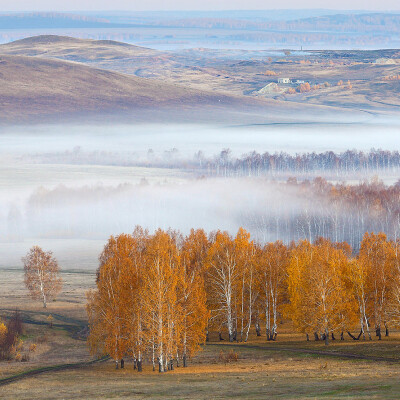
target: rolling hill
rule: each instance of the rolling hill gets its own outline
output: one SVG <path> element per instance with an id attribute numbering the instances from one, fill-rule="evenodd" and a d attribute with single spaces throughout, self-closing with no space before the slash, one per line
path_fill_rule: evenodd
<path id="1" fill-rule="evenodd" d="M 340 106 L 332 107 L 256 98 L 243 95 L 243 89 L 235 74 L 229 77 L 226 72 L 211 68 L 184 65 L 192 59 L 177 60 L 173 53 L 165 53 L 117 42 L 85 40 L 56 36 L 36 36 L 0 46 L 0 123 L 12 123 L 41 122 L 57 120 L 99 118 L 121 118 L 138 121 L 175 120 L 182 119 L 189 122 L 225 121 L 243 123 L 272 123 L 285 121 L 306 120 L 310 117 L 341 111 Z"/>
<path id="2" fill-rule="evenodd" d="M 48 35 L 40 35 L 19 40 L 5 44 L 0 45 L 0 54 L 20 55 L 31 56 L 40 56 L 48 58 L 55 58 L 73 61 L 86 62 L 96 60 L 113 60 L 130 58 L 135 57 L 150 57 L 161 56 L 163 53 L 154 50 L 125 43 L 105 40 L 78 39 L 66 36 Z"/>
<path id="3" fill-rule="evenodd" d="M 245 105 L 259 105 L 263 103 L 249 99 L 190 89 L 185 87 L 93 68 L 81 64 L 35 57 L 0 55 L 0 122 L 20 122 L 71 115 L 99 114 L 103 115 L 121 112 L 127 112 L 135 110 L 175 108 L 181 111 L 195 107 L 237 107 Z"/>

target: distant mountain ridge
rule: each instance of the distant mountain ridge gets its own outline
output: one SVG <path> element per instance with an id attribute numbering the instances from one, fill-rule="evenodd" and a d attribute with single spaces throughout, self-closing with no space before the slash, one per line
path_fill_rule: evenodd
<path id="1" fill-rule="evenodd" d="M 332 31 L 367 32 L 400 32 L 400 14 L 369 12 L 360 13 L 340 12 L 335 14 L 326 10 L 320 10 L 321 16 L 311 12 L 311 16 L 303 17 L 308 13 L 298 11 L 299 17 L 295 18 L 296 12 L 287 14 L 274 12 L 270 19 L 266 11 L 258 13 L 246 12 L 242 15 L 238 12 L 193 13 L 189 12 L 153 13 L 139 13 L 115 15 L 111 12 L 108 19 L 108 13 L 92 13 L 88 15 L 68 13 L 46 12 L 0 14 L 0 30 L 19 29 L 51 28 L 55 29 L 70 28 L 101 28 L 145 26 L 192 28 L 212 28 L 261 30 L 277 30 L 282 31 L 291 30 L 310 31 L 308 32 L 321 31 L 328 32 Z"/>
<path id="2" fill-rule="evenodd" d="M 361 49 L 400 48 L 400 14 L 388 12 L 353 12 L 345 11 L 334 13 L 330 10 L 320 10 L 263 11 L 177 12 L 123 12 L 53 13 L 49 12 L 33 13 L 0 14 L 0 43 L 6 43 L 23 37 L 50 33 L 94 39 L 108 39 L 143 45 L 160 49 L 172 49 L 193 41 L 193 47 L 213 47 L 220 42 L 226 47 L 245 48 L 248 43 L 249 47 L 284 48 L 294 48 L 302 46 L 312 49 L 339 49 L 357 48 Z"/>
<path id="3" fill-rule="evenodd" d="M 29 29 L 57 29 L 80 28 L 101 28 L 122 27 L 126 26 L 125 24 L 113 23 L 103 18 L 93 17 L 80 14 L 49 12 L 37 12 L 33 13 L 16 13 L 0 14 L 0 30 Z"/>
<path id="4" fill-rule="evenodd" d="M 370 13 L 366 14 L 338 14 L 313 17 L 291 20 L 287 21 L 283 20 L 265 21 L 229 18 L 195 18 L 175 19 L 169 20 L 161 19 L 151 24 L 162 26 L 186 28 L 243 29 L 266 31 L 288 31 L 323 32 L 354 32 L 359 33 L 382 32 L 391 33 L 396 32 L 400 32 L 400 14 L 380 13 Z"/>

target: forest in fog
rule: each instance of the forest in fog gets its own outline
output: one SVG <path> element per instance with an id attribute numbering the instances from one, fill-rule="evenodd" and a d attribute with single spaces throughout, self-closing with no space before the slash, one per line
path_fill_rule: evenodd
<path id="1" fill-rule="evenodd" d="M 303 175 L 310 174 L 315 175 L 327 173 L 340 178 L 356 177 L 360 178 L 364 175 L 395 173 L 400 171 L 400 151 L 371 150 L 366 152 L 354 150 L 348 150 L 341 153 L 330 151 L 320 153 L 314 152 L 290 154 L 286 152 L 260 153 L 253 151 L 239 157 L 235 156 L 229 148 L 224 149 L 216 155 L 208 156 L 201 150 L 197 151 L 192 157 L 181 153 L 176 147 L 159 153 L 150 148 L 145 156 L 132 152 L 123 154 L 111 151 L 85 151 L 80 146 L 73 149 L 62 152 L 51 152 L 29 156 L 27 160 L 48 164 L 74 164 L 139 166 L 143 167 L 174 168 L 192 171 L 199 175 L 233 177 L 248 177 L 265 176 L 278 177 L 282 174 Z"/>
<path id="2" fill-rule="evenodd" d="M 209 230 L 222 229 L 232 232 L 239 226 L 245 227 L 254 238 L 262 242 L 281 240 L 286 243 L 303 239 L 312 241 L 321 236 L 338 242 L 347 241 L 356 251 L 365 232 L 385 232 L 390 238 L 397 239 L 400 235 L 400 184 L 386 185 L 376 178 L 359 184 L 330 183 L 322 178 L 302 181 L 290 178 L 285 182 L 272 181 L 265 178 L 203 178 L 180 183 L 170 183 L 150 184 L 145 180 L 137 184 L 124 184 L 117 186 L 91 185 L 76 187 L 58 186 L 52 189 L 40 188 L 30 195 L 26 203 L 19 207 L 16 203 L 8 207 L 8 213 L 2 215 L 1 234 L 9 241 L 18 241 L 27 237 L 48 238 L 79 238 L 102 239 L 110 233 L 129 230 L 137 223 L 149 229 L 174 227 L 186 232 L 193 226 Z"/>

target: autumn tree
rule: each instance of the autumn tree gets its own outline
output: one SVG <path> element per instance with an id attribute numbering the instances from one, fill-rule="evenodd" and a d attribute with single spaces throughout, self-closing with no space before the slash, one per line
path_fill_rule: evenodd
<path id="1" fill-rule="evenodd" d="M 382 233 L 378 234 L 370 233 L 366 233 L 361 244 L 358 260 L 366 271 L 366 283 L 369 296 L 367 306 L 375 325 L 376 336 L 381 340 L 381 334 L 382 324 L 388 332 L 388 308 L 393 278 L 396 271 L 396 258 L 395 247 L 393 242 L 387 240 L 386 235 Z"/>
<path id="2" fill-rule="evenodd" d="M 275 340 L 277 335 L 278 317 L 278 313 L 285 299 L 287 287 L 287 271 L 290 259 L 290 251 L 281 241 L 273 243 L 269 243 L 258 251 L 257 260 L 257 277 L 258 291 L 260 295 L 261 303 L 265 314 L 266 332 L 267 340 Z"/>
<path id="3" fill-rule="evenodd" d="M 256 282 L 255 245 L 250 239 L 250 235 L 244 228 L 240 228 L 234 240 L 235 250 L 240 278 L 237 289 L 235 291 L 237 294 L 236 303 L 236 325 L 238 324 L 238 320 L 240 320 L 240 340 L 248 341 L 249 332 L 255 313 L 255 304 L 257 299 Z M 236 326 L 236 332 L 239 330 Z"/>
<path id="4" fill-rule="evenodd" d="M 152 360 L 154 370 L 157 358 L 160 372 L 173 368 L 173 360 L 182 358 L 185 366 L 189 357 L 196 353 L 205 339 L 208 315 L 202 270 L 208 242 L 203 231 L 193 231 L 185 240 L 178 231 L 156 231 L 153 236 L 138 226 L 131 235 L 124 234 L 110 238 L 100 258 L 97 280 L 97 289 L 88 293 L 88 302 L 87 307 L 90 331 L 88 342 L 92 353 L 109 354 L 115 361 L 117 367 L 120 360 L 125 356 L 133 357 L 135 367 L 141 372 L 143 359 L 147 354 Z"/>
<path id="5" fill-rule="evenodd" d="M 205 342 L 206 338 L 206 330 L 209 317 L 209 313 L 206 302 L 207 301 L 204 281 L 205 269 L 205 264 L 208 248 L 208 242 L 206 234 L 203 230 L 192 230 L 185 239 L 181 251 L 182 279 L 179 286 L 178 298 L 181 306 L 182 324 L 180 331 L 181 338 L 178 350 L 182 354 L 183 366 L 187 367 L 187 358 L 191 356 L 198 351 L 200 344 Z M 177 354 L 177 361 L 179 358 L 179 354 Z"/>
<path id="6" fill-rule="evenodd" d="M 136 227 L 132 235 L 129 235 L 126 242 L 126 251 L 124 251 L 125 256 L 129 259 L 122 273 L 122 278 L 126 283 L 124 297 L 125 304 L 124 313 L 124 319 L 126 326 L 126 335 L 128 339 L 127 351 L 134 361 L 134 366 L 140 373 L 142 370 L 143 357 L 146 351 L 145 332 L 145 318 L 142 299 L 145 294 L 143 290 L 143 276 L 145 272 L 146 248 L 149 239 L 149 235 L 147 231 L 140 227 Z"/>
<path id="7" fill-rule="evenodd" d="M 341 270 L 346 266 L 347 258 L 343 251 L 334 247 L 330 241 L 320 238 L 314 245 L 304 240 L 293 250 L 288 270 L 288 288 L 290 303 L 289 314 L 298 330 L 306 333 L 312 331 L 317 339 L 320 333 L 326 344 L 328 344 L 329 335 L 336 330 L 342 331 L 345 319 L 347 296 Z"/>
<path id="8" fill-rule="evenodd" d="M 236 302 L 238 298 L 238 291 L 241 281 L 241 272 L 238 263 L 238 255 L 236 249 L 235 242 L 227 232 L 223 232 L 217 231 L 209 249 L 207 263 L 208 269 L 207 279 L 209 283 L 209 302 L 212 318 L 219 318 L 222 324 L 226 326 L 228 331 L 229 341 L 233 342 L 236 338 Z"/>
<path id="9" fill-rule="evenodd" d="M 306 93 L 311 91 L 311 87 L 310 83 L 306 82 L 307 83 L 302 84 L 298 87 L 298 91 L 301 93 Z"/>
<path id="10" fill-rule="evenodd" d="M 175 339 L 180 326 L 179 318 L 181 317 L 180 308 L 177 303 L 177 287 L 179 283 L 179 255 L 175 245 L 171 237 L 165 231 L 159 230 L 149 240 L 146 257 L 146 273 L 143 278 L 143 288 L 145 295 L 143 299 L 147 328 L 147 338 L 156 349 L 160 373 L 168 368 L 168 364 L 174 357 L 177 351 L 177 343 Z"/>
<path id="11" fill-rule="evenodd" d="M 22 260 L 24 264 L 25 278 L 25 284 L 34 299 L 41 299 L 43 302 L 43 307 L 46 308 L 49 300 L 54 299 L 61 290 L 62 286 L 62 280 L 60 276 L 60 272 L 57 260 L 53 256 L 52 252 L 45 252 L 38 246 L 34 246 Z"/>
<path id="12" fill-rule="evenodd" d="M 371 341 L 370 324 L 370 319 L 367 313 L 367 305 L 369 302 L 371 294 L 367 286 L 367 276 L 368 272 L 367 267 L 364 263 L 360 262 L 356 259 L 349 262 L 344 273 L 344 281 L 348 287 L 348 291 L 354 298 L 357 304 L 360 330 L 360 333 L 365 341 L 365 332 L 367 332 L 369 338 Z"/>
<path id="13" fill-rule="evenodd" d="M 130 287 L 130 281 L 126 279 L 129 273 L 132 269 L 132 261 L 130 257 L 131 245 L 131 237 L 128 235 L 121 235 L 117 237 L 111 237 L 105 247 L 100 257 L 100 264 L 97 275 L 97 291 L 90 291 L 87 295 L 87 309 L 89 321 L 90 333 L 88 341 L 92 353 L 109 354 L 114 359 L 117 369 L 119 360 L 121 360 L 127 350 L 128 342 L 128 337 L 126 329 L 127 321 L 126 313 L 127 301 L 127 293 Z"/>

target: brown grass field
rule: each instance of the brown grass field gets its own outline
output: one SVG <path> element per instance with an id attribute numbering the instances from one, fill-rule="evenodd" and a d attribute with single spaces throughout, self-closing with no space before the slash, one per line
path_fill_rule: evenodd
<path id="1" fill-rule="evenodd" d="M 173 53 L 157 51 L 117 42 L 85 40 L 56 36 L 40 36 L 0 45 L 0 123 L 17 123 L 70 120 L 81 118 L 109 118 L 113 115 L 135 121 L 155 121 L 155 111 L 166 113 L 159 118 L 170 120 L 186 112 L 187 116 L 183 118 L 193 122 L 202 111 L 204 121 L 210 122 L 210 118 L 232 122 L 232 113 L 240 114 L 242 124 L 246 115 L 264 119 L 279 115 L 289 118 L 295 115 L 301 118 L 328 113 L 343 113 L 345 109 L 355 113 L 397 113 L 399 103 L 397 95 L 400 81 L 383 81 L 384 76 L 397 76 L 400 72 L 400 62 L 387 65 L 376 65 L 371 57 L 366 60 L 364 52 L 354 52 L 352 64 L 346 61 L 346 53 L 310 53 L 303 61 L 299 56 L 238 62 L 231 60 L 227 50 L 221 50 L 219 59 L 195 49 L 190 52 Z M 269 83 L 277 81 L 278 77 L 307 80 L 313 85 L 320 84 L 320 89 L 306 93 L 285 94 L 286 87 L 281 85 L 282 93 L 261 95 L 257 92 Z M 340 79 L 344 82 L 351 81 L 352 89 L 336 85 Z M 273 70 L 276 76 L 266 76 L 266 70 Z M 322 87 L 326 81 L 331 87 Z M 378 50 L 373 57 L 380 57 Z M 142 110 L 149 110 L 147 116 Z"/>
<path id="2" fill-rule="evenodd" d="M 196 357 L 190 360 L 188 368 L 180 368 L 161 374 L 153 372 L 149 361 L 145 364 L 143 373 L 134 372 L 131 360 L 126 360 L 126 369 L 115 370 L 112 361 L 101 362 L 90 366 L 55 372 L 47 372 L 0 386 L 0 399 L 115 399 L 126 398 L 140 399 L 149 398 L 178 399 L 224 399 L 237 398 L 246 399 L 269 398 L 306 399 L 320 398 L 335 399 L 398 399 L 400 391 L 400 333 L 395 332 L 380 342 L 376 340 L 355 342 L 347 337 L 345 341 L 336 340 L 327 346 L 319 342 L 306 342 L 303 335 L 292 334 L 290 324 L 282 324 L 277 342 L 266 342 L 264 337 L 252 336 L 247 343 L 236 343 L 218 342 L 216 333 L 211 335 L 210 341 Z M 1 316 L 7 316 L 16 308 L 20 309 L 25 320 L 24 347 L 23 352 L 28 352 L 29 344 L 36 343 L 36 352 L 31 352 L 29 362 L 0 362 L 0 379 L 25 371 L 48 366 L 88 361 L 93 359 L 88 353 L 85 341 L 76 334 L 85 324 L 85 291 L 94 285 L 95 273 L 63 273 L 64 287 L 63 294 L 44 311 L 40 303 L 29 299 L 23 285 L 22 270 L 0 270 L 1 300 Z M 226 362 L 226 357 L 231 351 L 237 354 L 237 361 Z M 49 327 L 47 318 L 50 313 L 54 317 L 53 328 Z"/>

